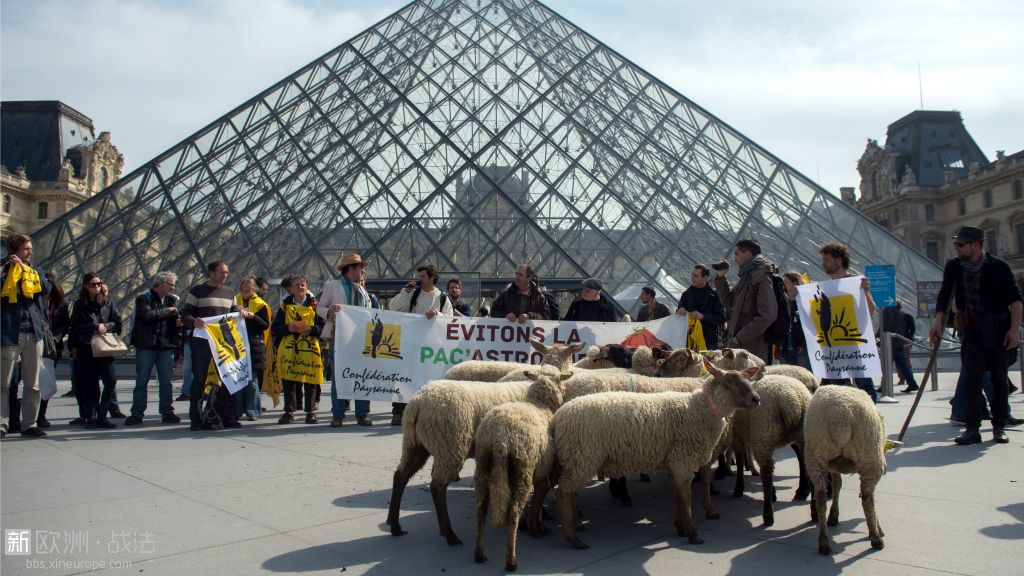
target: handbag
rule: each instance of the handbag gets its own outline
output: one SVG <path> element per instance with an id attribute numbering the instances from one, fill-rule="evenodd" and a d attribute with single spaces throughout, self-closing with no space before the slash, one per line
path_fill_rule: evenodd
<path id="1" fill-rule="evenodd" d="M 48 323 L 44 322 L 41 324 L 43 339 L 43 350 L 42 357 L 53 360 L 57 360 L 59 356 L 56 340 L 50 328 Z"/>
<path id="2" fill-rule="evenodd" d="M 94 357 L 118 357 L 125 356 L 128 352 L 127 346 L 118 334 L 108 333 L 102 334 L 96 334 L 92 336 L 90 343 L 92 353 Z"/>
<path id="3" fill-rule="evenodd" d="M 48 400 L 56 394 L 57 390 L 55 371 L 55 361 L 47 358 L 41 362 L 39 372 L 39 392 L 41 400 Z"/>

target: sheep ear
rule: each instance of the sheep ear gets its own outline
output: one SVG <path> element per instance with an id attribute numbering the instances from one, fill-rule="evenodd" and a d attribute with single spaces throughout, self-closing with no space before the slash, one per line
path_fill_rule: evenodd
<path id="1" fill-rule="evenodd" d="M 534 338 L 530 338 L 530 343 L 533 348 L 542 354 L 547 352 L 548 347 L 544 345 L 541 341 Z"/>
<path id="2" fill-rule="evenodd" d="M 721 350 L 724 357 L 730 359 L 734 358 L 735 354 L 734 350 L 730 348 L 726 348 Z"/>
<path id="3" fill-rule="evenodd" d="M 762 367 L 755 366 L 749 368 L 745 371 L 749 378 L 753 379 L 760 371 Z"/>
<path id="4" fill-rule="evenodd" d="M 581 351 L 585 348 L 586 344 L 585 342 L 578 342 L 569 346 L 568 346 L 567 350 L 569 354 L 575 354 Z"/>
<path id="5" fill-rule="evenodd" d="M 536 381 L 538 377 L 538 373 L 532 370 L 527 370 L 523 372 L 524 376 L 530 380 L 535 381 Z"/>
<path id="6" fill-rule="evenodd" d="M 721 376 L 722 372 L 707 358 L 703 358 L 704 367 L 712 376 L 717 378 Z"/>

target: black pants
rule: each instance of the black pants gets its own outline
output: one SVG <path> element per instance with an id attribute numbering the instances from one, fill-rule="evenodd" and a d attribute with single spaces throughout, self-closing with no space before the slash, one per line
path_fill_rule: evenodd
<path id="1" fill-rule="evenodd" d="M 397 417 L 401 418 L 404 414 L 404 410 L 405 410 L 407 403 L 402 403 L 392 402 L 392 413 L 393 417 Z"/>
<path id="2" fill-rule="evenodd" d="M 212 356 L 207 339 L 192 338 L 190 342 L 191 350 L 192 371 L 193 377 L 189 391 L 190 399 L 189 417 L 191 422 L 201 422 L 200 404 L 209 368 L 212 361 Z M 223 424 L 238 420 L 234 407 L 234 401 L 226 386 L 218 386 L 214 402 L 215 409 Z"/>
<path id="3" fill-rule="evenodd" d="M 111 396 L 116 385 L 116 375 L 114 371 L 113 358 L 107 357 L 98 358 L 93 356 L 91 346 L 87 344 L 77 346 L 73 367 L 76 375 L 76 399 L 78 404 L 80 417 L 86 419 L 105 418 L 108 414 Z M 102 393 L 100 386 L 101 378 L 103 382 Z"/>
<path id="4" fill-rule="evenodd" d="M 983 372 L 990 371 L 993 387 L 991 401 L 992 426 L 994 430 L 1001 430 L 1005 427 L 1008 411 L 1008 352 L 1001 344 L 991 347 L 985 347 L 980 332 L 968 330 L 964 335 L 961 342 L 961 356 L 966 398 L 966 428 L 971 431 L 980 429 L 985 403 L 982 386 Z"/>
<path id="5" fill-rule="evenodd" d="M 298 401 L 302 401 L 305 413 L 313 413 L 314 409 L 313 405 L 317 400 L 317 393 L 320 387 L 319 385 L 287 380 L 283 380 L 282 383 L 284 398 L 284 411 L 287 413 L 295 413 Z M 301 397 L 298 395 L 301 390 Z"/>

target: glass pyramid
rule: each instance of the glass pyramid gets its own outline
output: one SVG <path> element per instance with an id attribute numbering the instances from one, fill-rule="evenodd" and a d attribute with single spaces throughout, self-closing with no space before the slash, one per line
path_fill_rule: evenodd
<path id="1" fill-rule="evenodd" d="M 543 5 L 529 0 L 424 0 L 410 4 L 226 114 L 44 228 L 34 237 L 38 262 L 69 284 L 87 270 L 98 270 L 122 305 L 159 269 L 179 272 L 182 287 L 204 279 L 207 260 L 226 259 L 236 280 L 242 273 L 274 277 L 305 271 L 314 287 L 333 276 L 343 252 L 356 251 L 372 261 L 369 278 L 410 278 L 417 266 L 430 261 L 442 269 L 508 279 L 519 262 L 531 263 L 542 278 L 603 278 L 607 291 L 628 307 L 642 285 L 652 284 L 675 299 L 694 264 L 729 256 L 735 240 L 753 235 L 783 270 L 794 268 L 820 278 L 816 245 L 833 239 L 851 244 L 857 269 L 867 264 L 896 263 L 900 298 L 915 306 L 917 281 L 940 278 L 938 267 L 714 116 Z"/>

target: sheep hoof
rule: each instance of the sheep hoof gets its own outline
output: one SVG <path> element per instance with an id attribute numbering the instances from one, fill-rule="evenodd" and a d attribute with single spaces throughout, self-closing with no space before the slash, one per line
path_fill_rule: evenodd
<path id="1" fill-rule="evenodd" d="M 585 531 L 586 531 L 586 525 L 579 523 L 574 526 L 574 531 L 580 532 Z"/>
<path id="2" fill-rule="evenodd" d="M 391 528 L 391 534 L 396 537 L 405 535 L 409 532 L 403 530 L 399 525 L 395 524 Z"/>
<path id="3" fill-rule="evenodd" d="M 474 559 L 476 563 L 484 563 L 488 561 L 488 558 L 483 554 L 474 554 Z"/>
<path id="4" fill-rule="evenodd" d="M 464 543 L 454 533 L 446 536 L 447 544 L 450 546 L 458 546 Z"/>
<path id="5" fill-rule="evenodd" d="M 810 493 L 811 492 L 807 489 L 798 488 L 794 495 L 794 501 L 806 501 Z"/>
<path id="6" fill-rule="evenodd" d="M 839 524 L 838 519 L 835 519 L 829 518 L 826 523 L 828 527 L 837 527 Z"/>
<path id="7" fill-rule="evenodd" d="M 832 551 L 831 552 L 831 547 L 827 545 L 819 545 L 818 550 L 820 555 L 831 555 Z"/>
<path id="8" fill-rule="evenodd" d="M 740 489 L 738 490 L 734 490 L 732 494 L 733 498 L 739 498 L 743 496 L 743 491 L 744 490 Z"/>
<path id="9" fill-rule="evenodd" d="M 764 517 L 763 520 L 763 526 L 766 527 L 770 527 L 774 525 L 774 518 L 772 517 Z"/>
<path id="10" fill-rule="evenodd" d="M 883 549 L 884 547 L 884 542 L 880 539 L 876 540 L 871 540 L 871 545 L 873 549 Z"/>
<path id="11" fill-rule="evenodd" d="M 622 498 L 621 499 L 621 505 L 627 507 L 631 507 L 634 505 L 632 500 L 630 496 L 626 496 Z"/>
<path id="12" fill-rule="evenodd" d="M 720 513 L 716 512 L 707 512 L 706 514 L 706 518 L 715 520 L 720 519 Z"/>
<path id="13" fill-rule="evenodd" d="M 577 539 L 574 543 L 571 543 L 571 547 L 574 549 L 578 550 L 582 550 L 589 549 L 589 545 L 588 545 L 582 541 Z"/>
<path id="14" fill-rule="evenodd" d="M 505 571 L 510 572 L 515 572 L 517 568 L 517 564 L 515 563 L 506 563 L 505 566 Z"/>
<path id="15" fill-rule="evenodd" d="M 696 536 L 692 536 L 688 538 L 688 542 L 691 544 L 700 545 L 704 543 L 704 540 Z"/>

